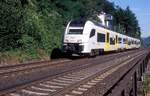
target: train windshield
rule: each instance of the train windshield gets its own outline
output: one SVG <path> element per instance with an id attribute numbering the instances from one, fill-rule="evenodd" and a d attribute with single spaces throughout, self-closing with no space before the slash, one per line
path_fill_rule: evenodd
<path id="1" fill-rule="evenodd" d="M 87 20 L 83 19 L 79 19 L 75 20 L 71 21 L 71 22 L 69 26 L 69 27 L 73 27 L 70 29 L 69 28 L 68 34 L 83 34 L 83 28 Z M 82 27 L 82 28 L 81 29 L 81 27 Z"/>
<path id="2" fill-rule="evenodd" d="M 69 34 L 82 34 L 83 33 L 83 29 L 69 29 L 68 35 Z"/>
<path id="3" fill-rule="evenodd" d="M 71 21 L 70 26 L 71 27 L 84 27 L 85 24 L 87 20 L 83 19 L 79 19 Z"/>

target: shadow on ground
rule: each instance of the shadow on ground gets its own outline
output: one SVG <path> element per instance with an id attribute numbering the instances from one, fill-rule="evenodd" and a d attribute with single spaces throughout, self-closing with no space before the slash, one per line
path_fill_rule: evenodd
<path id="1" fill-rule="evenodd" d="M 80 55 L 76 56 L 72 56 L 72 55 L 68 53 L 64 53 L 61 49 L 57 48 L 54 48 L 52 51 L 51 55 L 51 59 L 60 59 L 64 58 L 71 59 L 76 59 L 85 58 L 82 56 L 78 56 Z"/>

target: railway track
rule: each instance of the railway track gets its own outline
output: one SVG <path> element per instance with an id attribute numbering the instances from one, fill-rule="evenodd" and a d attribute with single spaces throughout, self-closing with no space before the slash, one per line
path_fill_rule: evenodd
<path id="1" fill-rule="evenodd" d="M 91 63 L 95 63 L 93 62 L 89 62 L 89 64 L 84 64 L 89 66 L 78 67 L 80 68 L 72 69 L 62 73 L 62 74 L 54 76 L 54 77 L 47 78 L 44 80 L 39 81 L 19 88 L 14 90 L 13 92 L 11 89 L 11 92 L 5 92 L 5 95 L 3 94 L 5 96 L 48 96 L 46 95 L 55 96 L 70 96 L 79 95 L 93 86 L 98 82 L 110 74 L 134 59 L 134 58 L 138 57 L 138 54 L 142 54 L 146 53 L 142 51 L 138 52 L 137 50 L 137 53 L 133 54 L 132 52 L 126 53 L 127 56 L 122 56 L 124 57 L 119 58 L 120 56 L 117 57 L 117 55 L 112 56 L 114 60 L 107 62 L 103 62 L 103 64 L 99 64 L 97 61 L 96 63 L 91 65 Z M 107 57 L 106 55 L 105 59 Z M 94 65 L 96 64 L 97 62 L 97 65 Z M 128 54 L 130 53 L 130 55 Z M 123 55 L 125 55 L 124 53 Z"/>
<path id="2" fill-rule="evenodd" d="M 23 71 L 35 69 L 42 68 L 43 67 L 56 66 L 60 64 L 71 62 L 73 60 L 68 59 L 65 59 L 57 61 L 50 62 L 52 61 L 45 61 L 30 63 L 18 64 L 14 65 L 10 65 L 0 66 L 0 75 L 4 75 L 3 76 L 6 74 L 18 72 Z M 113 55 L 104 56 L 100 57 L 103 59 L 104 58 L 108 58 L 119 55 L 121 53 L 117 53 Z M 131 52 L 127 53 L 129 52 L 124 52 L 123 51 L 124 55 L 136 52 L 134 51 L 132 52 L 131 50 Z M 86 60 L 87 60 L 87 58 L 83 58 Z"/>
<path id="3" fill-rule="evenodd" d="M 61 64 L 65 62 L 69 62 L 73 60 L 67 59 L 62 59 L 64 60 L 52 61 L 54 62 L 49 61 L 45 61 L 30 63 L 26 63 L 13 65 L 9 65 L 1 66 L 0 69 L 0 75 L 3 75 L 7 73 L 7 74 L 13 72 L 17 72 L 26 70 L 30 70 L 31 69 L 44 67 L 51 66 L 58 64 Z"/>

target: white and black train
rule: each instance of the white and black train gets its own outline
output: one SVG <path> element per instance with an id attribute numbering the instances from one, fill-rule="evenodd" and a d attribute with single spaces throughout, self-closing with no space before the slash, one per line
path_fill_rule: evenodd
<path id="1" fill-rule="evenodd" d="M 110 17 L 108 16 L 104 13 L 102 13 L 99 17 L 101 21 L 101 23 L 97 24 L 89 20 L 78 20 L 70 21 L 67 26 L 64 34 L 63 43 L 63 51 L 66 53 L 82 55 L 98 55 L 104 52 L 121 50 L 137 48 L 139 48 L 141 44 L 139 39 L 138 39 L 131 37 L 115 32 L 111 30 L 111 26 L 110 22 L 112 18 L 110 15 Z"/>

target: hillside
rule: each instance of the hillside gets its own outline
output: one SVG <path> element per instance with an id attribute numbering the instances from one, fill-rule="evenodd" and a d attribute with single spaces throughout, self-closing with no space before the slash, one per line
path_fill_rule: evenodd
<path id="1" fill-rule="evenodd" d="M 0 25 L 0 58 L 0 62 L 12 61 L 13 62 L 23 62 L 35 60 L 45 60 L 50 59 L 51 55 L 52 52 L 54 48 L 61 48 L 62 37 L 66 26 L 68 21 L 75 19 L 81 18 L 92 19 L 96 20 L 96 16 L 102 11 L 103 11 L 114 16 L 114 23 L 116 31 L 133 37 L 140 38 L 140 28 L 137 19 L 135 15 L 128 6 L 126 9 L 123 9 L 106 0 L 93 0 L 95 1 L 89 0 L 1 0 L 0 3 L 0 18 L 1 16 Z"/>

